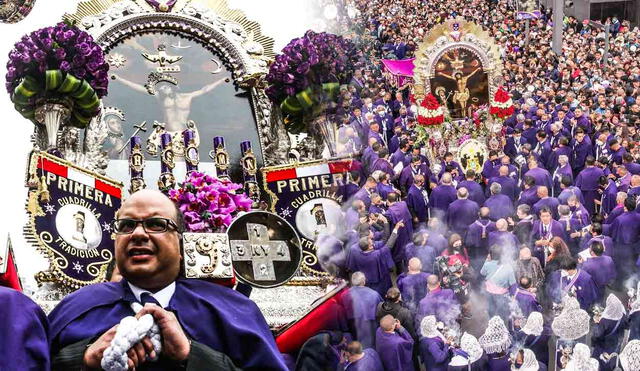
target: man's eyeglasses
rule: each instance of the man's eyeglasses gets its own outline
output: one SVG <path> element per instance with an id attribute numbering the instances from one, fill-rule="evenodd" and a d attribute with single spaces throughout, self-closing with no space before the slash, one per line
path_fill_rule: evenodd
<path id="1" fill-rule="evenodd" d="M 172 229 L 179 232 L 179 228 L 175 222 L 167 218 L 154 217 L 141 220 L 129 219 L 115 219 L 112 223 L 112 227 L 116 234 L 130 234 L 137 228 L 138 224 L 142 224 L 144 230 L 148 233 L 162 233 Z"/>

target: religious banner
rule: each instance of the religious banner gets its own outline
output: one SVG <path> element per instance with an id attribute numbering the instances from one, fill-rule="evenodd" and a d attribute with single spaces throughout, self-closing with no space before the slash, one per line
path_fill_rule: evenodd
<path id="1" fill-rule="evenodd" d="M 516 2 L 517 8 L 516 19 L 519 20 L 535 19 L 539 19 L 542 15 L 539 0 L 517 0 Z"/>
<path id="2" fill-rule="evenodd" d="M 36 278 L 39 282 L 56 281 L 74 289 L 104 280 L 107 266 L 113 257 L 114 248 L 111 224 L 116 211 L 120 207 L 122 194 L 122 184 L 113 180 L 85 170 L 57 157 L 41 152 L 32 152 L 29 163 L 27 184 L 30 188 L 27 203 L 29 218 L 25 231 L 26 238 L 31 242 L 49 259 L 50 265 L 49 271 L 39 273 Z"/>
<path id="3" fill-rule="evenodd" d="M 275 212 L 296 227 L 301 239 L 303 251 L 303 263 L 302 267 L 305 272 L 317 275 L 327 275 L 320 266 L 316 252 L 317 248 L 314 242 L 317 236 L 322 232 L 335 233 L 342 222 L 341 205 L 344 201 L 341 189 L 348 181 L 349 171 L 353 170 L 353 162 L 349 159 L 329 161 L 325 160 L 266 168 L 262 168 L 264 190 L 271 196 L 271 211 Z"/>
<path id="4" fill-rule="evenodd" d="M 295 230 L 286 220 L 275 214 L 263 211 L 254 211 L 242 215 L 233 221 L 227 232 L 234 271 L 242 282 L 260 288 L 271 288 L 279 286 L 290 280 L 299 269 L 302 258 L 302 252 L 300 246 L 300 240 Z"/>

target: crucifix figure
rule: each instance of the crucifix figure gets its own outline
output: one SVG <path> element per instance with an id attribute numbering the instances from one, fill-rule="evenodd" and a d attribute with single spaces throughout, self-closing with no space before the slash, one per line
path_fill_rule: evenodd
<path id="1" fill-rule="evenodd" d="M 162 109 L 163 115 L 163 121 L 166 125 L 167 132 L 181 132 L 187 128 L 187 124 L 191 110 L 191 106 L 193 99 L 204 95 L 212 91 L 219 85 L 226 81 L 223 77 L 197 90 L 190 92 L 181 92 L 175 91 L 180 88 L 164 81 L 159 82 L 157 92 L 154 96 L 158 101 Z M 114 74 L 115 79 L 128 87 L 138 92 L 149 95 L 148 91 L 143 85 L 132 82 L 118 75 Z"/>
<path id="2" fill-rule="evenodd" d="M 453 102 L 459 104 L 461 108 L 463 118 L 466 114 L 467 101 L 469 100 L 470 96 L 470 92 L 467 83 L 470 78 L 482 68 L 477 68 L 465 76 L 461 70 L 456 70 L 450 75 L 440 71 L 439 75 L 452 80 L 456 83 L 457 89 L 454 93 L 453 98 Z"/>
<path id="3" fill-rule="evenodd" d="M 251 261 L 255 280 L 262 281 L 276 281 L 275 270 L 273 264 L 274 261 L 290 261 L 289 247 L 285 241 L 271 241 L 268 234 L 268 229 L 265 225 L 252 223 L 247 223 L 248 240 L 231 240 L 230 243 L 233 261 Z"/>

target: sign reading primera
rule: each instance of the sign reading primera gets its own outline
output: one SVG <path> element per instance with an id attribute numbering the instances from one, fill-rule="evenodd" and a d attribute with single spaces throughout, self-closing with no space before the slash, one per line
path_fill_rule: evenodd
<path id="1" fill-rule="evenodd" d="M 111 222 L 121 203 L 122 191 L 122 184 L 76 166 L 57 157 L 41 152 L 33 152 L 30 158 L 27 185 L 30 189 L 27 204 L 29 219 L 25 232 L 26 237 L 51 261 L 49 271 L 39 273 L 36 278 L 42 281 L 56 281 L 75 289 L 104 280 L 107 266 L 112 259 L 114 246 L 112 235 Z"/>
<path id="2" fill-rule="evenodd" d="M 315 241 L 320 233 L 327 233 L 334 234 L 339 231 L 342 220 L 341 206 L 343 202 L 344 187 L 350 180 L 349 173 L 353 168 L 354 163 L 350 160 L 335 160 L 333 161 L 319 161 L 266 168 L 262 169 L 264 189 L 272 197 L 271 210 L 281 216 L 295 228 L 299 234 L 303 250 L 303 261 L 302 268 L 309 273 L 317 275 L 326 275 L 319 263 L 316 252 L 317 248 Z"/>

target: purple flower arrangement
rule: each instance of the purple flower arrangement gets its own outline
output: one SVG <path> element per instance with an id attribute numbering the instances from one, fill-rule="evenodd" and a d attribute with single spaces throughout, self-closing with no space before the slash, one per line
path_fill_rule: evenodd
<path id="1" fill-rule="evenodd" d="M 282 103 L 287 97 L 291 97 L 308 88 L 326 83 L 332 83 L 345 84 L 350 82 L 357 62 L 357 55 L 354 44 L 349 40 L 337 35 L 323 32 L 319 33 L 310 30 L 301 38 L 293 39 L 288 45 L 283 48 L 282 53 L 276 56 L 275 60 L 271 65 L 266 80 L 269 85 L 265 92 L 276 105 Z"/>
<path id="2" fill-rule="evenodd" d="M 6 88 L 18 110 L 24 116 L 32 120 L 36 102 L 42 98 L 63 100 L 67 99 L 73 102 L 71 124 L 80 127 L 85 127 L 93 116 L 99 112 L 99 99 L 107 94 L 109 64 L 105 61 L 103 49 L 93 41 L 92 36 L 72 25 L 62 22 L 55 26 L 40 29 L 22 37 L 10 52 L 7 65 Z"/>
<path id="3" fill-rule="evenodd" d="M 243 192 L 237 192 L 242 186 L 227 180 L 221 180 L 199 172 L 192 172 L 178 189 L 169 190 L 169 196 L 176 204 L 184 215 L 186 229 L 191 232 L 201 232 L 205 233 L 216 232 L 223 232 L 230 224 L 239 211 L 249 211 L 253 202 Z"/>
<path id="4" fill-rule="evenodd" d="M 47 27 L 30 33 L 24 36 L 14 47 L 9 54 L 9 61 L 7 65 L 6 84 L 7 91 L 11 94 L 23 78 L 27 75 L 44 77 L 46 70 L 59 70 L 71 74 L 77 78 L 86 80 L 100 98 L 107 94 L 109 65 L 104 59 L 104 53 L 101 47 L 94 42 L 92 36 L 74 26 L 62 22 L 53 27 Z"/>

